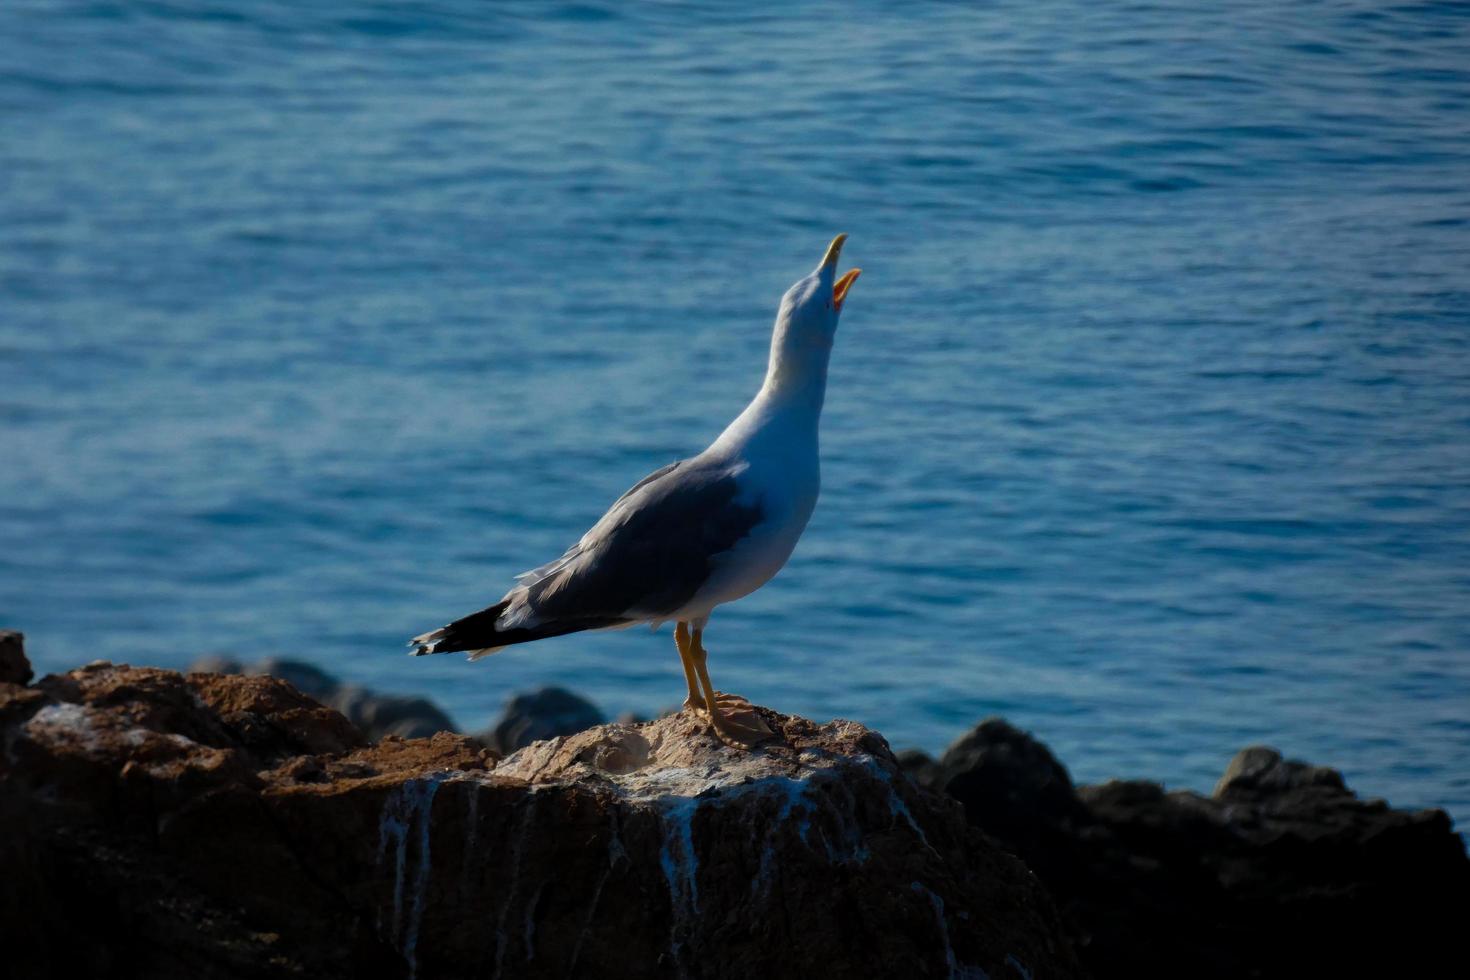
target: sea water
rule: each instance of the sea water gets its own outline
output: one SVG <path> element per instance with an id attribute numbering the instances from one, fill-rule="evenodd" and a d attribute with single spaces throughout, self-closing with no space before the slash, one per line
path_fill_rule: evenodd
<path id="1" fill-rule="evenodd" d="M 1427 3 L 574 4 L 6 0 L 0 22 L 0 621 L 25 632 L 40 671 L 99 659 L 181 667 L 203 652 L 302 657 L 360 685 L 435 698 L 467 729 L 486 724 L 510 692 L 554 682 L 588 694 L 609 712 L 654 712 L 683 698 L 682 674 L 667 629 L 572 636 L 511 650 L 482 663 L 403 656 L 406 638 L 496 600 L 516 573 L 555 557 L 645 472 L 706 446 L 759 386 L 776 301 L 840 230 L 852 234 L 843 262 L 863 266 L 836 340 L 823 433 L 823 498 L 793 561 L 765 590 L 716 613 L 707 638 L 715 684 L 791 713 L 854 718 L 933 752 L 991 712 L 1036 731 L 1083 781 L 1138 775 L 1207 791 L 1235 749 L 1256 741 L 1341 769 L 1362 793 L 1470 813 L 1470 6 Z"/>

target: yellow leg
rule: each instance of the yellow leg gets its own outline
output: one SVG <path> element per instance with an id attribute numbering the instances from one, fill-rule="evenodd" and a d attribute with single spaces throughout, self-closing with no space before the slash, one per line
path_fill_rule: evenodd
<path id="1" fill-rule="evenodd" d="M 707 671 L 707 653 L 702 643 L 702 630 L 695 629 L 690 640 L 690 656 L 704 692 L 704 700 L 712 725 L 722 740 L 750 748 L 764 739 L 772 737 L 773 733 L 760 717 L 740 698 L 724 695 L 726 705 L 722 706 L 720 700 L 722 696 L 713 687 Z M 736 709 L 742 718 L 732 717 L 732 708 Z M 746 705 L 743 711 L 736 707 L 741 704 Z"/>
<path id="2" fill-rule="evenodd" d="M 705 708 L 706 702 L 700 693 L 696 677 L 695 667 L 692 658 L 692 647 L 687 622 L 680 621 L 676 624 L 675 639 L 688 686 L 688 695 L 684 704 L 686 709 L 700 710 Z"/>

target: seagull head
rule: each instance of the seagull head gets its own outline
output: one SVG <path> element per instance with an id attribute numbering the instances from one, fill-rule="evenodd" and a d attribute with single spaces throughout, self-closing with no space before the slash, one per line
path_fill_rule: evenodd
<path id="1" fill-rule="evenodd" d="M 856 267 L 837 277 L 836 268 L 841 250 L 848 236 L 843 233 L 837 235 L 828 247 L 820 264 L 809 274 L 792 285 L 783 297 L 778 315 L 778 324 L 785 324 L 785 333 L 793 340 L 831 344 L 846 297 L 852 285 L 861 273 Z"/>
<path id="2" fill-rule="evenodd" d="M 782 298 L 776 319 L 772 342 L 771 358 L 767 374 L 767 386 L 779 390 L 808 388 L 816 392 L 819 407 L 826 376 L 828 358 L 833 345 L 838 320 L 851 286 L 862 270 L 853 268 L 838 278 L 836 270 L 838 258 L 847 235 L 839 234 L 832 241 L 817 268 L 791 286 Z"/>

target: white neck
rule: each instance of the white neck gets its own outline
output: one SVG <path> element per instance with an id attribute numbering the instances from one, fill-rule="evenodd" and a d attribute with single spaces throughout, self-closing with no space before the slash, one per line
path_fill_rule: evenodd
<path id="1" fill-rule="evenodd" d="M 788 320 L 780 317 L 774 327 L 766 376 L 762 391 L 769 391 L 779 397 L 815 401 L 815 412 L 820 413 L 824 396 L 831 349 L 831 336 L 820 336 L 809 330 L 799 331 L 792 329 Z"/>
<path id="2" fill-rule="evenodd" d="M 778 319 L 774 330 L 768 367 L 763 386 L 744 411 L 727 428 L 711 447 L 711 451 L 740 451 L 753 442 L 773 438 L 789 443 L 808 444 L 815 448 L 819 420 L 824 400 L 831 344 L 822 338 L 800 337 L 789 329 L 786 319 Z"/>

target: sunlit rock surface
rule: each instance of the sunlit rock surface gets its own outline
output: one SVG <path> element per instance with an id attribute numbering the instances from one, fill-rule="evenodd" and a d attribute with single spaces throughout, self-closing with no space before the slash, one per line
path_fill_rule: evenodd
<path id="1" fill-rule="evenodd" d="M 341 682 L 337 677 L 308 662 L 273 656 L 248 665 L 226 655 L 213 654 L 198 658 L 190 665 L 189 672 L 266 675 L 285 681 L 307 696 L 341 713 L 371 742 L 392 734 L 407 738 L 427 737 L 455 727 L 448 715 L 426 698 L 388 694 Z"/>
<path id="2" fill-rule="evenodd" d="M 0 852 L 0 921 L 12 976 L 263 977 L 778 977 L 861 976 L 1068 977 L 1077 971 L 1046 894 L 1023 865 L 967 824 L 958 805 L 919 789 L 902 776 L 883 738 L 857 725 L 764 714 L 779 738 L 754 754 L 727 748 L 686 715 L 635 726 L 610 725 L 528 746 L 503 761 L 462 735 L 367 743 L 350 722 L 273 677 L 169 672 L 96 664 L 28 686 L 0 684 L 0 817 L 4 831 Z"/>

